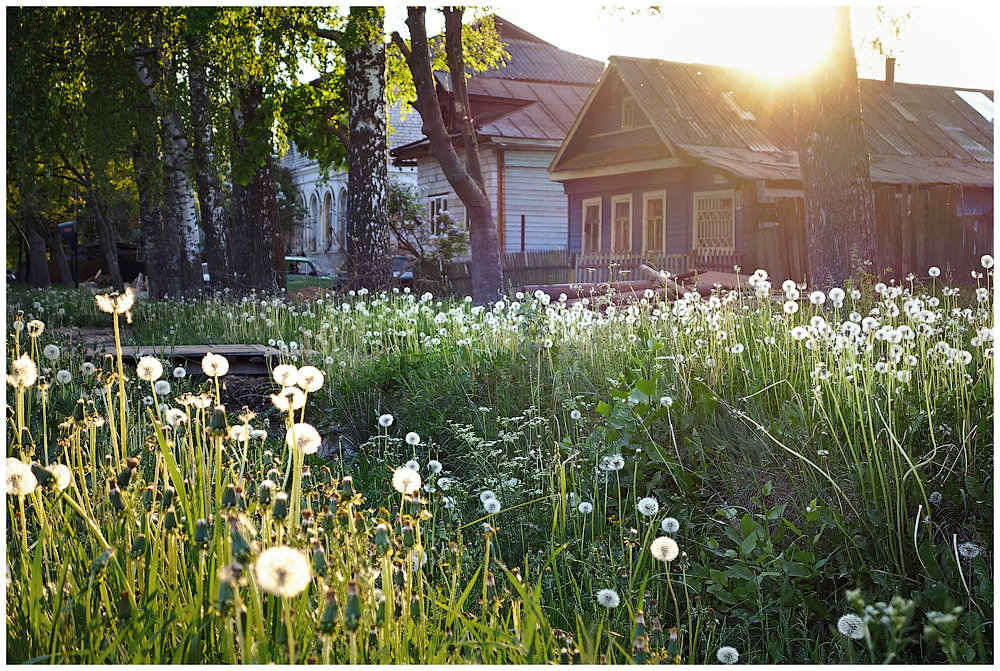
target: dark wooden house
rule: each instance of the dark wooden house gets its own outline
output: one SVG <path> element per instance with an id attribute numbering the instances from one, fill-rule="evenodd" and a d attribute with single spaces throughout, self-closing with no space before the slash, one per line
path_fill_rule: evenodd
<path id="1" fill-rule="evenodd" d="M 675 273 L 694 267 L 720 270 L 766 268 L 773 277 L 807 277 L 801 181 L 795 144 L 793 86 L 732 68 L 613 56 L 550 165 L 550 179 L 562 183 L 568 198 L 568 249 L 579 254 L 578 265 L 635 264 L 644 258 Z M 886 81 L 861 80 L 860 91 L 875 194 L 880 264 L 897 276 L 924 272 L 930 264 L 960 272 L 978 266 L 979 255 L 992 251 L 993 177 L 993 92 L 893 82 L 890 75 Z"/>

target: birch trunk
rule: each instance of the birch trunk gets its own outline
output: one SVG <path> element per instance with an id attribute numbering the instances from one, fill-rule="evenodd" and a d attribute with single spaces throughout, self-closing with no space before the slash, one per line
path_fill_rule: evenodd
<path id="1" fill-rule="evenodd" d="M 159 110 L 165 136 L 164 149 L 164 201 L 167 207 L 168 225 L 176 229 L 179 236 L 179 247 L 177 251 L 179 258 L 178 270 L 182 291 L 186 293 L 198 293 L 202 284 L 200 266 L 200 232 L 198 227 L 193 186 L 187 170 L 191 156 L 190 146 L 183 128 L 177 115 L 170 105 L 164 104 L 156 93 L 155 78 L 142 57 L 136 57 L 137 74 L 154 106 Z M 169 64 L 164 68 L 170 70 Z"/>
<path id="2" fill-rule="evenodd" d="M 368 288 L 386 287 L 391 280 L 391 266 L 388 253 L 388 221 L 386 207 L 387 185 L 387 143 L 385 97 L 385 47 L 380 36 L 384 34 L 383 17 L 380 11 L 357 7 L 351 7 L 351 22 L 367 22 L 374 37 L 368 43 L 350 45 L 346 52 L 345 66 L 349 103 L 348 192 L 347 213 L 347 257 L 348 269 L 355 283 Z M 365 30 L 358 30 L 357 34 L 366 34 Z"/>

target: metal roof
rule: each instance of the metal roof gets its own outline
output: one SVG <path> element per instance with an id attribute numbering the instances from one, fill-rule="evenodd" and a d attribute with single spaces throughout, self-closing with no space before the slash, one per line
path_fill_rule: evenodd
<path id="1" fill-rule="evenodd" d="M 800 179 L 794 131 L 794 95 L 790 84 L 779 84 L 763 76 L 720 66 L 677 63 L 652 59 L 612 56 L 608 67 L 620 77 L 661 136 L 687 154 L 741 177 L 757 179 Z M 861 100 L 873 181 L 885 183 L 950 183 L 991 186 L 993 182 L 993 125 L 957 94 L 954 88 L 860 80 Z M 992 100 L 993 91 L 980 91 Z"/>
<path id="2" fill-rule="evenodd" d="M 482 119 L 481 123 L 474 121 L 477 133 L 489 137 L 551 141 L 563 141 L 604 67 L 605 63 L 559 49 L 500 17 L 494 16 L 495 26 L 509 56 L 502 65 L 477 73 L 470 72 L 467 84 L 475 119 Z M 392 155 L 412 155 L 423 150 L 426 138 L 396 143 Z M 441 91 L 450 92 L 451 82 L 447 72 L 434 72 L 436 83 Z M 491 105 L 488 98 L 496 99 L 497 105 Z"/>

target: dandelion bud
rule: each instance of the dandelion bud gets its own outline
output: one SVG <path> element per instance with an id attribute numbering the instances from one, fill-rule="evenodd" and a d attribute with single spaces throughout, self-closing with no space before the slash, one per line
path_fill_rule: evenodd
<path id="1" fill-rule="evenodd" d="M 150 484 L 143 489 L 140 500 L 145 510 L 148 511 L 151 509 L 152 503 L 155 498 L 155 490 L 154 486 Z"/>
<path id="2" fill-rule="evenodd" d="M 560 665 L 568 665 L 571 663 L 570 652 L 565 646 L 560 649 Z"/>
<path id="3" fill-rule="evenodd" d="M 139 461 L 137 458 L 131 457 L 126 460 L 126 467 L 117 475 L 117 483 L 120 488 L 124 489 L 128 487 L 134 470 L 138 467 Z"/>
<path id="4" fill-rule="evenodd" d="M 232 556 L 240 563 L 245 565 L 248 563 L 252 553 L 252 549 L 236 516 L 230 514 L 228 521 L 230 527 L 231 549 Z"/>
<path id="5" fill-rule="evenodd" d="M 95 579 L 101 576 L 111 559 L 115 555 L 115 550 L 109 547 L 104 550 L 93 562 L 90 567 L 90 573 L 91 579 Z"/>
<path id="6" fill-rule="evenodd" d="M 55 480 L 54 476 L 51 471 L 43 467 L 38 462 L 32 462 L 30 469 L 37 481 L 37 485 L 43 487 Z"/>
<path id="7" fill-rule="evenodd" d="M 636 615 L 633 637 L 634 640 L 641 638 L 645 639 L 646 635 L 646 630 L 643 610 L 639 610 Z"/>
<path id="8" fill-rule="evenodd" d="M 417 622 L 420 618 L 420 602 L 419 598 L 416 594 L 411 598 L 410 605 L 410 618 Z"/>
<path id="9" fill-rule="evenodd" d="M 287 494 L 283 492 L 279 492 L 275 497 L 272 512 L 274 519 L 280 521 L 285 519 L 288 514 L 288 498 Z"/>
<path id="10" fill-rule="evenodd" d="M 219 582 L 219 589 L 215 605 L 220 614 L 226 615 L 231 611 L 235 595 L 233 583 L 224 580 Z"/>
<path id="11" fill-rule="evenodd" d="M 105 354 L 102 359 L 102 364 L 101 371 L 104 380 L 109 382 L 109 376 L 114 372 L 114 357 L 110 354 Z"/>
<path id="12" fill-rule="evenodd" d="M 300 512 L 301 517 L 300 524 L 302 530 L 304 534 L 308 535 L 311 528 L 313 524 L 312 517 L 312 511 L 307 508 Z"/>
<path id="13" fill-rule="evenodd" d="M 378 640 L 377 627 L 373 625 L 369 631 L 369 637 L 368 641 L 370 649 L 376 649 L 378 644 Z"/>
<path id="14" fill-rule="evenodd" d="M 359 625 L 362 616 L 360 602 L 358 595 L 358 584 L 354 581 L 348 582 L 348 595 L 344 615 L 344 624 L 346 629 L 352 633 L 356 631 Z M 419 611 L 419 602 L 418 604 L 418 613 Z"/>
<path id="15" fill-rule="evenodd" d="M 175 510 L 172 506 L 171 508 L 167 509 L 164 515 L 163 522 L 164 530 L 169 531 L 177 529 L 179 525 Z"/>
<path id="16" fill-rule="evenodd" d="M 176 490 L 171 486 L 167 485 L 164 489 L 161 500 L 161 509 L 165 509 L 171 506 L 173 502 L 174 497 Z"/>
<path id="17" fill-rule="evenodd" d="M 645 637 L 639 637 L 634 640 L 633 646 L 635 651 L 634 654 L 634 659 L 636 664 L 643 665 L 647 663 L 647 658 L 646 649 L 647 649 Z"/>
<path id="18" fill-rule="evenodd" d="M 378 625 L 383 624 L 385 617 L 386 601 L 384 595 L 378 602 L 376 612 L 375 620 Z"/>
<path id="19" fill-rule="evenodd" d="M 267 479 L 275 483 L 279 482 L 281 479 L 281 475 L 280 471 L 274 468 L 268 470 L 267 475 Z"/>
<path id="20" fill-rule="evenodd" d="M 487 601 L 491 604 L 495 603 L 497 598 L 497 593 L 494 575 L 492 571 L 488 571 L 485 582 L 486 590 L 486 595 Z"/>
<path id="21" fill-rule="evenodd" d="M 274 482 L 269 479 L 265 479 L 258 487 L 258 499 L 262 506 L 270 504 L 272 499 L 272 494 L 276 486 Z"/>
<path id="22" fill-rule="evenodd" d="M 225 486 L 223 491 L 220 508 L 224 510 L 235 508 L 237 503 L 236 488 L 234 484 L 230 483 Z"/>
<path id="23" fill-rule="evenodd" d="M 321 523 L 323 530 L 328 533 L 333 531 L 335 526 L 335 522 L 334 515 L 330 511 L 328 507 L 324 513 Z"/>
<path id="24" fill-rule="evenodd" d="M 355 491 L 353 487 L 353 480 L 351 476 L 345 476 L 341 482 L 340 495 L 343 499 L 351 499 L 355 495 Z"/>
<path id="25" fill-rule="evenodd" d="M 119 595 L 118 608 L 118 619 L 121 621 L 126 622 L 131 620 L 133 614 L 129 592 L 125 591 L 121 591 Z"/>
<path id="26" fill-rule="evenodd" d="M 660 649 L 663 645 L 663 630 L 659 618 L 654 618 L 652 622 L 650 641 L 650 647 L 654 650 Z"/>
<path id="27" fill-rule="evenodd" d="M 602 653 L 599 658 L 599 665 L 607 665 L 607 661 L 606 654 Z"/>
<path id="28" fill-rule="evenodd" d="M 83 399 L 78 399 L 74 408 L 73 414 L 73 418 L 74 422 L 78 423 L 82 423 L 84 421 L 85 413 L 85 404 Z"/>
<path id="29" fill-rule="evenodd" d="M 203 550 L 208 549 L 209 539 L 209 531 L 207 519 L 201 518 L 196 521 L 195 533 L 193 541 L 195 546 Z"/>
<path id="30" fill-rule="evenodd" d="M 393 580 L 396 586 L 402 588 L 405 584 L 405 575 L 400 564 L 395 564 L 393 568 Z"/>
<path id="31" fill-rule="evenodd" d="M 129 552 L 129 556 L 134 559 L 146 553 L 147 541 L 145 535 L 140 534 L 140 535 L 136 537 Z"/>
<path id="32" fill-rule="evenodd" d="M 109 493 L 109 499 L 116 512 L 124 511 L 125 505 L 120 489 L 118 489 L 113 480 L 109 481 L 110 486 Z"/>
<path id="33" fill-rule="evenodd" d="M 328 569 L 328 565 L 325 557 L 325 553 L 320 543 L 318 541 L 313 543 L 313 548 L 314 552 L 313 557 L 313 569 L 314 573 L 320 576 L 325 576 Z"/>
<path id="34" fill-rule="evenodd" d="M 375 547 L 377 554 L 381 557 L 386 556 L 391 549 L 392 545 L 388 537 L 388 527 L 383 523 L 381 523 L 376 526 L 375 535 Z"/>
<path id="35" fill-rule="evenodd" d="M 226 418 L 226 413 L 225 406 L 221 405 L 215 407 L 209 422 L 209 434 L 214 437 L 224 437 L 228 435 L 228 428 Z"/>
<path id="36" fill-rule="evenodd" d="M 403 543 L 405 547 L 409 548 L 413 546 L 415 542 L 415 537 L 413 527 L 409 525 L 404 525 L 402 528 Z"/>
<path id="37" fill-rule="evenodd" d="M 421 511 L 421 504 L 419 495 L 416 495 L 410 499 L 409 503 L 410 513 L 411 517 L 419 518 Z"/>
<path id="38" fill-rule="evenodd" d="M 325 635 L 330 635 L 333 633 L 338 615 L 338 606 L 334 589 L 329 589 L 326 594 L 325 603 L 318 628 L 320 632 Z"/>

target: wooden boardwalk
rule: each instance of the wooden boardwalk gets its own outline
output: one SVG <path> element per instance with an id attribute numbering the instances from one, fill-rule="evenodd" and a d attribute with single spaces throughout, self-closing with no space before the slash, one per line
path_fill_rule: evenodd
<path id="1" fill-rule="evenodd" d="M 183 366 L 188 375 L 203 375 L 200 360 L 209 352 L 223 356 L 230 362 L 229 375 L 264 376 L 269 375 L 271 358 L 279 356 L 279 351 L 275 348 L 263 345 L 228 344 L 224 345 L 131 346 L 122 348 L 122 359 L 133 363 L 144 355 L 155 356 L 161 360 L 168 361 L 174 366 Z M 99 358 L 106 354 L 115 354 L 114 345 L 88 348 L 87 353 L 88 357 Z"/>

